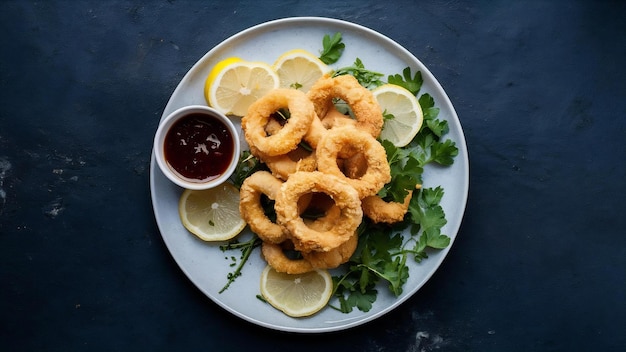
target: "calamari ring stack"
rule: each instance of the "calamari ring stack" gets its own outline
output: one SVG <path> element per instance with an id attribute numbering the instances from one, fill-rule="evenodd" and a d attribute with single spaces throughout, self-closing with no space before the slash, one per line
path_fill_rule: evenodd
<path id="1" fill-rule="evenodd" d="M 357 229 L 366 214 L 372 221 L 390 223 L 402 220 L 407 210 L 410 193 L 403 203 L 386 202 L 376 195 L 391 178 L 385 150 L 377 139 L 383 126 L 382 112 L 372 93 L 360 85 L 352 75 L 333 77 L 325 76 L 318 80 L 307 94 L 294 89 L 276 89 L 252 104 L 242 120 L 242 128 L 251 153 L 268 167 L 269 171 L 259 171 L 247 178 L 241 188 L 240 211 L 245 220 L 262 241 L 262 257 L 278 272 L 298 274 L 320 269 L 333 269 L 350 260 L 358 245 Z M 274 201 L 275 222 L 271 221 L 261 203 L 263 194 Z M 346 102 L 355 118 L 340 113 L 333 104 L 338 99 Z M 284 108 L 289 114 L 282 114 Z"/>

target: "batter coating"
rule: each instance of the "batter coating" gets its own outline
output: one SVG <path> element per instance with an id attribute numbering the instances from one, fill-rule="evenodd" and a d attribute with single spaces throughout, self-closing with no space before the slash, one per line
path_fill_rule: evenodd
<path id="1" fill-rule="evenodd" d="M 247 114 L 243 117 L 241 122 L 245 138 L 249 145 L 253 146 L 263 153 L 269 156 L 275 156 L 285 154 L 297 148 L 302 139 L 306 135 L 315 116 L 315 111 L 312 103 L 303 92 L 293 89 L 275 89 L 256 101 L 250 106 Z M 290 117 L 281 129 L 270 135 L 266 130 L 266 126 L 270 120 L 272 115 L 282 108 L 287 108 L 290 113 Z"/>

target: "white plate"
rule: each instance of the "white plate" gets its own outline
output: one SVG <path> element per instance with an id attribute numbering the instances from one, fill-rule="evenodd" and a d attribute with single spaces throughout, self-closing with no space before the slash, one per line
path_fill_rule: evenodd
<path id="1" fill-rule="evenodd" d="M 239 257 L 239 251 L 223 253 L 216 244 L 204 243 L 188 232 L 181 224 L 178 213 L 178 201 L 182 190 L 166 179 L 155 163 L 153 155 L 150 172 L 152 198 L 155 217 L 166 246 L 177 263 L 190 280 L 214 302 L 236 316 L 258 325 L 278 330 L 306 333 L 315 333 L 342 330 L 373 320 L 394 309 L 418 291 L 437 269 L 450 249 L 459 229 L 467 200 L 469 180 L 468 154 L 462 129 L 455 111 L 444 90 L 424 65 L 408 51 L 390 39 L 370 29 L 351 23 L 333 19 L 309 17 L 283 19 L 261 24 L 243 31 L 227 39 L 212 49 L 197 62 L 184 77 L 173 93 L 163 113 L 162 118 L 178 108 L 194 104 L 206 104 L 203 93 L 205 79 L 213 65 L 225 58 L 232 56 L 272 63 L 279 55 L 288 50 L 301 48 L 317 54 L 322 48 L 322 39 L 325 34 L 342 33 L 345 50 L 340 60 L 331 67 L 337 68 L 351 65 L 357 57 L 362 60 L 366 68 L 386 75 L 400 73 L 409 65 L 414 73 L 421 70 L 424 82 L 420 94 L 427 93 L 431 94 L 440 110 L 439 118 L 448 120 L 450 131 L 447 137 L 455 141 L 460 153 L 451 167 L 427 166 L 424 175 L 425 187 L 443 186 L 445 194 L 441 204 L 446 213 L 448 223 L 441 231 L 452 239 L 449 248 L 434 252 L 420 264 L 410 263 L 410 277 L 400 297 L 392 296 L 386 287 L 380 287 L 377 301 L 369 312 L 365 313 L 356 309 L 348 315 L 327 307 L 314 316 L 306 318 L 290 318 L 258 299 L 260 274 L 265 265 L 258 249 L 253 253 L 241 276 L 222 294 L 217 293 L 227 281 L 227 274 L 233 270 L 226 256 L 234 255 Z"/>

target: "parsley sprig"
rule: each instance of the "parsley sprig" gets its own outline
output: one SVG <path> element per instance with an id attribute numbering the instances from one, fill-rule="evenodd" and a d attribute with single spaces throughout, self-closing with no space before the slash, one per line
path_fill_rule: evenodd
<path id="1" fill-rule="evenodd" d="M 413 77 L 411 77 L 411 70 L 409 66 L 403 70 L 402 75 L 398 74 L 388 76 L 388 83 L 398 85 L 403 87 L 410 91 L 413 94 L 417 96 L 421 88 L 423 81 L 421 71 L 417 71 Z"/>
<path id="2" fill-rule="evenodd" d="M 337 32 L 332 37 L 329 35 L 324 35 L 322 45 L 323 43 L 323 49 L 319 57 L 321 61 L 328 65 L 333 64 L 338 61 L 342 54 L 345 48 L 345 45 L 342 41 L 342 37 L 341 33 Z"/>
<path id="3" fill-rule="evenodd" d="M 343 67 L 338 69 L 333 73 L 333 77 L 344 75 L 348 74 L 354 76 L 361 85 L 366 88 L 372 89 L 384 84 L 385 82 L 381 79 L 384 75 L 381 73 L 373 71 L 366 69 L 360 58 L 356 58 L 355 62 L 351 66 Z"/>

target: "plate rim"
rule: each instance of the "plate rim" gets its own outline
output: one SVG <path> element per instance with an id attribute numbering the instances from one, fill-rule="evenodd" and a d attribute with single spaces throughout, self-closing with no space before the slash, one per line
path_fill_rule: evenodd
<path id="1" fill-rule="evenodd" d="M 257 24 L 242 30 L 226 38 L 206 52 L 192 65 L 181 79 L 171 94 L 161 116 L 159 123 L 174 109 L 173 98 L 185 85 L 202 63 L 224 47 L 245 37 L 251 33 L 271 28 L 275 26 L 285 26 L 296 22 L 301 25 L 318 25 L 322 24 L 337 27 L 345 27 L 374 36 L 392 46 L 420 64 L 420 71 L 431 79 L 432 88 L 438 91 L 445 100 L 445 105 L 449 107 L 451 116 L 447 120 L 449 124 L 454 123 L 459 140 L 454 139 L 460 152 L 456 158 L 462 158 L 465 169 L 461 183 L 463 190 L 461 198 L 462 202 L 457 206 L 460 214 L 457 222 L 447 231 L 452 234 L 449 246 L 439 251 L 442 253 L 432 269 L 419 284 L 412 288 L 406 295 L 396 298 L 395 302 L 376 313 L 359 318 L 345 320 L 355 320 L 342 325 L 312 328 L 276 325 L 253 318 L 238 311 L 216 298 L 199 285 L 174 254 L 167 238 L 163 234 L 163 227 L 159 220 L 157 206 L 158 200 L 155 193 L 155 173 L 159 171 L 155 166 L 154 149 L 151 154 L 150 175 L 150 188 L 153 211 L 159 232 L 171 256 L 179 268 L 194 285 L 213 302 L 228 312 L 250 323 L 270 329 L 288 332 L 307 333 L 321 333 L 345 330 L 373 321 L 396 309 L 423 287 L 439 269 L 452 247 L 458 235 L 466 210 L 469 193 L 469 153 L 463 129 L 453 104 L 438 80 L 424 64 L 408 50 L 401 45 L 385 35 L 372 29 L 359 24 L 340 19 L 325 17 L 306 16 L 302 17 L 285 17 Z M 437 105 L 443 105 L 439 101 Z"/>

